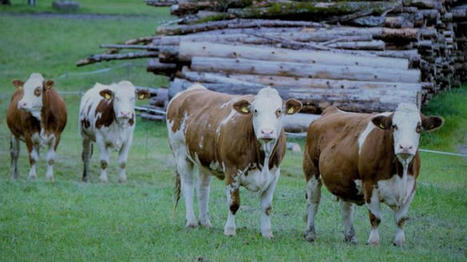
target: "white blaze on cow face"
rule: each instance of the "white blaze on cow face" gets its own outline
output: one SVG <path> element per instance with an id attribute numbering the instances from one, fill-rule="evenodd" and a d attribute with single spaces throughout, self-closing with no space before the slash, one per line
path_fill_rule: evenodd
<path id="1" fill-rule="evenodd" d="M 265 143 L 277 140 L 281 132 L 282 126 L 282 117 L 286 114 L 293 114 L 299 111 L 302 106 L 300 102 L 294 99 L 290 99 L 284 104 L 276 89 L 268 87 L 260 90 L 251 104 L 245 100 L 238 101 L 233 106 L 235 110 L 242 114 L 252 114 L 252 119 L 255 136 L 260 142 Z"/>
<path id="2" fill-rule="evenodd" d="M 26 82 L 22 86 L 23 90 L 23 97 L 19 100 L 18 105 L 18 109 L 26 111 L 30 113 L 36 118 L 40 120 L 42 107 L 42 96 L 43 92 L 47 89 L 52 88 L 54 82 L 51 80 L 45 81 L 42 75 L 38 73 L 33 73 Z M 20 88 L 20 86 L 16 86 Z"/>
<path id="3" fill-rule="evenodd" d="M 144 99 L 149 97 L 149 93 L 146 91 L 137 91 L 132 83 L 128 81 L 121 81 L 121 82 L 111 85 L 111 89 L 105 89 L 100 92 L 100 95 L 106 99 L 113 99 L 113 107 L 116 119 L 119 124 L 126 124 L 130 119 L 134 118 L 134 110 L 136 98 L 140 99 Z"/>
<path id="4" fill-rule="evenodd" d="M 372 119 L 372 122 L 378 127 L 384 129 L 389 129 L 392 131 L 394 144 L 394 152 L 401 163 L 409 163 L 415 155 L 418 149 L 421 130 L 430 131 L 439 128 L 443 123 L 443 119 L 439 117 L 435 116 L 426 117 L 420 114 L 419 110 L 415 104 L 401 103 L 396 109 L 394 113 L 390 116 L 378 116 Z"/>

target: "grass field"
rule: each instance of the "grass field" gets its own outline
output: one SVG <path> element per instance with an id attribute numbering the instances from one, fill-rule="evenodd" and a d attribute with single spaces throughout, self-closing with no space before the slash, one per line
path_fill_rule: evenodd
<path id="1" fill-rule="evenodd" d="M 103 19 L 69 19 L 29 15 L 23 16 L 0 15 L 1 32 L 0 45 L 0 174 L 0 261 L 194 261 L 381 261 L 467 261 L 467 160 L 463 158 L 422 153 L 422 170 L 406 228 L 407 245 L 402 249 L 391 246 L 395 229 L 390 209 L 385 207 L 381 227 L 382 242 L 380 247 L 365 246 L 369 231 L 369 221 L 364 207 L 356 208 L 355 225 L 359 245 L 344 244 L 339 203 L 325 190 L 317 218 L 318 242 L 311 244 L 303 240 L 305 206 L 304 191 L 305 185 L 301 168 L 302 154 L 288 152 L 282 167 L 282 174 L 275 195 L 272 223 L 275 237 L 272 241 L 264 240 L 259 233 L 259 198 L 254 194 L 242 189 L 242 205 L 237 216 L 237 237 L 223 237 L 223 227 L 227 214 L 222 180 L 213 180 L 210 204 L 210 211 L 213 229 L 184 229 L 184 204 L 179 205 L 175 218 L 172 218 L 173 162 L 167 143 L 166 129 L 163 124 L 138 120 L 135 136 L 128 163 L 128 183 L 118 184 L 116 154 L 112 158 L 109 173 L 110 182 L 104 185 L 98 182 L 98 152 L 93 157 L 90 183 L 81 183 L 81 144 L 77 124 L 79 95 L 65 95 L 70 118 L 57 153 L 54 183 L 45 182 L 45 163 L 43 156 L 38 168 L 38 180 L 27 181 L 28 165 L 25 146 L 21 144 L 19 181 L 11 181 L 9 173 L 9 132 L 4 121 L 6 108 L 14 88 L 10 83 L 12 79 L 26 79 L 31 72 L 40 72 L 56 81 L 56 89 L 62 91 L 84 91 L 97 81 L 105 83 L 127 79 L 138 85 L 155 86 L 165 83 L 166 79 L 155 77 L 145 72 L 145 61 L 115 62 L 76 68 L 73 63 L 89 54 L 98 51 L 98 43 L 112 43 L 138 36 L 151 34 L 158 23 L 169 18 L 167 10 L 163 9 L 153 16 L 110 17 Z M 423 110 L 446 117 L 445 127 L 438 132 L 423 136 L 421 148 L 457 151 L 460 143 L 464 143 L 467 132 L 467 85 L 437 97 Z M 134 0 L 133 4 L 112 5 L 112 11 L 106 10 L 106 1 L 90 1 L 80 1 L 83 7 L 89 3 L 89 13 L 139 14 L 142 9 L 157 10 Z M 103 73 L 87 74 L 83 73 L 107 68 L 112 70 Z M 2 11 L 13 12 L 3 7 Z"/>

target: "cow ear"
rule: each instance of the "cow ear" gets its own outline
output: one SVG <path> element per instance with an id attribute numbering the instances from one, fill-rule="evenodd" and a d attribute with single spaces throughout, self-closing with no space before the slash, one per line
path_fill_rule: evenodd
<path id="1" fill-rule="evenodd" d="M 250 109 L 251 103 L 246 100 L 243 99 L 233 104 L 233 108 L 238 112 L 242 114 L 250 114 L 251 110 Z"/>
<path id="2" fill-rule="evenodd" d="M 99 94 L 104 98 L 108 100 L 112 99 L 113 97 L 113 92 L 111 90 L 107 89 L 104 89 L 100 91 Z"/>
<path id="3" fill-rule="evenodd" d="M 14 86 L 19 89 L 21 90 L 23 88 L 24 82 L 20 80 L 13 80 L 12 82 L 13 86 Z"/>
<path id="4" fill-rule="evenodd" d="M 53 80 L 46 80 L 48 81 L 43 81 L 43 86 L 44 90 L 47 90 L 53 88 L 54 82 Z"/>
<path id="5" fill-rule="evenodd" d="M 444 124 L 444 120 L 442 117 L 436 116 L 428 116 L 421 115 L 422 122 L 422 126 L 424 131 L 433 131 L 440 128 Z"/>
<path id="6" fill-rule="evenodd" d="M 136 95 L 139 100 L 142 100 L 150 98 L 150 94 L 148 90 L 138 90 L 140 91 L 136 91 Z"/>
<path id="7" fill-rule="evenodd" d="M 294 114 L 298 112 L 302 109 L 302 103 L 299 101 L 295 99 L 289 99 L 285 102 L 286 114 L 290 115 Z"/>
<path id="8" fill-rule="evenodd" d="M 392 124 L 392 116 L 385 116 L 382 115 L 372 118 L 371 122 L 372 121 L 374 125 L 382 129 L 390 129 Z"/>

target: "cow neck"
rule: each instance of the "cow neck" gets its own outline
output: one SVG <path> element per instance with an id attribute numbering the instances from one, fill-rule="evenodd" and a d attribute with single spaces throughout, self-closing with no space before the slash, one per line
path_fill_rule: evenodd
<path id="1" fill-rule="evenodd" d="M 44 133 L 48 131 L 49 123 L 50 119 L 53 114 L 53 113 L 50 107 L 52 105 L 49 103 L 52 90 L 47 89 L 43 92 L 42 97 L 42 104 L 40 122 L 40 128 L 41 136 L 45 134 Z"/>
<path id="2" fill-rule="evenodd" d="M 256 152 L 255 159 L 255 161 L 258 167 L 262 167 L 262 172 L 269 172 L 270 162 L 275 153 L 276 153 L 277 145 L 279 138 L 278 138 L 272 143 L 267 144 L 269 145 L 261 144 L 256 137 L 253 126 L 252 121 L 249 121 L 251 124 L 248 130 L 248 136 L 246 137 L 250 137 L 252 141 L 251 140 L 249 144 L 253 146 L 255 150 L 253 151 Z"/>

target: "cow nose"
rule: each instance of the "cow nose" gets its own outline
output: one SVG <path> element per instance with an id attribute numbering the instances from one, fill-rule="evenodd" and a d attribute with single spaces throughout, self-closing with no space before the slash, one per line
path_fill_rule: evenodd
<path id="1" fill-rule="evenodd" d="M 260 139 L 263 140 L 269 141 L 273 139 L 274 137 L 273 135 L 274 131 L 273 129 L 269 129 L 265 128 L 266 129 L 261 129 L 261 135 Z"/>
<path id="2" fill-rule="evenodd" d="M 121 118 L 131 118 L 131 112 L 121 112 L 120 115 Z"/>
<path id="3" fill-rule="evenodd" d="M 408 151 L 413 149 L 413 145 L 408 145 L 402 146 L 404 145 L 399 145 L 399 148 L 404 151 Z"/>

